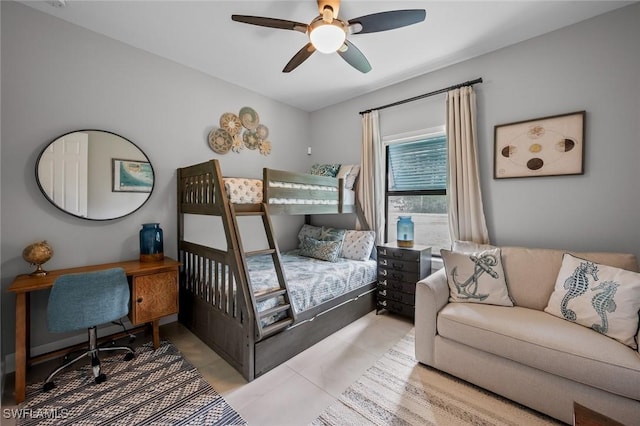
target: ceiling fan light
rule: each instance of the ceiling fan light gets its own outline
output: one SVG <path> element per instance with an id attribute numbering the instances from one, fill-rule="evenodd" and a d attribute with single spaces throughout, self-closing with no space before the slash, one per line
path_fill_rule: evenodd
<path id="1" fill-rule="evenodd" d="M 309 36 L 311 42 L 316 49 L 317 50 L 322 53 L 331 53 L 335 52 L 343 45 L 346 38 L 346 33 L 343 27 L 339 25 L 336 25 L 335 19 L 334 22 L 330 24 L 325 24 L 316 26 L 311 29 Z"/>

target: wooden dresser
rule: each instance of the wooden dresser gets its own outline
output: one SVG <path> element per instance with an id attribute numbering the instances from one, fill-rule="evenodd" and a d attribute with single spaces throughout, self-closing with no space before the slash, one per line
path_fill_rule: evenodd
<path id="1" fill-rule="evenodd" d="M 394 242 L 377 246 L 377 296 L 376 313 L 385 310 L 413 318 L 415 314 L 415 291 L 416 283 L 431 274 L 431 247 L 416 245 L 410 248 L 399 247 Z"/>

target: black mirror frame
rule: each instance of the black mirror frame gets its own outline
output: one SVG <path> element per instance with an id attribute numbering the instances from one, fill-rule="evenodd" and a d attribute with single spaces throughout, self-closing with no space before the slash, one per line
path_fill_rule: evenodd
<path id="1" fill-rule="evenodd" d="M 134 213 L 146 204 L 151 196 L 155 187 L 156 175 L 152 164 L 147 154 L 137 145 L 129 139 L 110 131 L 99 129 L 77 129 L 60 135 L 53 139 L 43 147 L 38 156 L 35 163 L 35 176 L 37 185 L 40 191 L 51 204 L 64 213 L 84 220 L 97 221 L 107 221 L 121 219 Z M 80 216 L 69 212 L 58 205 L 51 199 L 42 186 L 40 182 L 39 171 L 39 165 L 42 156 L 50 145 L 59 139 L 65 136 L 77 132 L 103 132 L 120 138 L 129 143 L 139 150 L 146 158 L 148 160 L 154 177 L 151 189 L 146 199 L 139 206 L 125 214 L 116 217 L 106 218 L 92 218 Z"/>

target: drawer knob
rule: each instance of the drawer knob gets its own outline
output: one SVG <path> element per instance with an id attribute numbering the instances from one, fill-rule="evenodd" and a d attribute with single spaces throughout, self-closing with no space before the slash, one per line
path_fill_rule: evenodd
<path id="1" fill-rule="evenodd" d="M 387 286 L 387 281 L 385 280 L 378 280 L 378 284 L 385 287 Z"/>
<path id="2" fill-rule="evenodd" d="M 403 257 L 403 253 L 401 252 L 394 252 L 392 253 L 393 257 L 397 258 L 401 258 Z"/>
<path id="3" fill-rule="evenodd" d="M 399 263 L 393 263 L 392 266 L 394 269 L 402 270 L 404 266 L 403 264 Z"/>
<path id="4" fill-rule="evenodd" d="M 381 290 L 383 291 L 379 291 L 379 294 L 382 296 L 386 296 L 387 294 L 386 290 Z"/>

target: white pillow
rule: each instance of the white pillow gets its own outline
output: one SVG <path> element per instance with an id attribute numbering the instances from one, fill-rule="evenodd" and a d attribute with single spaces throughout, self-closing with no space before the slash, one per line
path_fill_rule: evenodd
<path id="1" fill-rule="evenodd" d="M 344 185 L 345 189 L 348 189 L 353 190 L 354 188 L 355 181 L 358 176 L 360 169 L 360 165 L 352 165 L 352 166 L 345 180 L 345 184 Z"/>
<path id="2" fill-rule="evenodd" d="M 369 259 L 375 242 L 375 231 L 365 231 L 347 230 L 344 237 L 341 257 L 348 259 L 364 261 Z"/>
<path id="3" fill-rule="evenodd" d="M 638 331 L 638 316 L 640 312 L 640 273 L 630 271 L 581 259 L 566 252 L 563 256 L 563 262 L 556 281 L 554 290 L 545 309 L 545 312 L 590 328 L 635 349 L 639 348 L 635 338 Z"/>
<path id="4" fill-rule="evenodd" d="M 499 248 L 468 253 L 455 252 L 443 249 L 440 250 L 446 272 L 450 291 L 449 301 L 498 305 L 512 307 L 513 303 L 509 295 L 501 259 L 501 252 Z"/>

